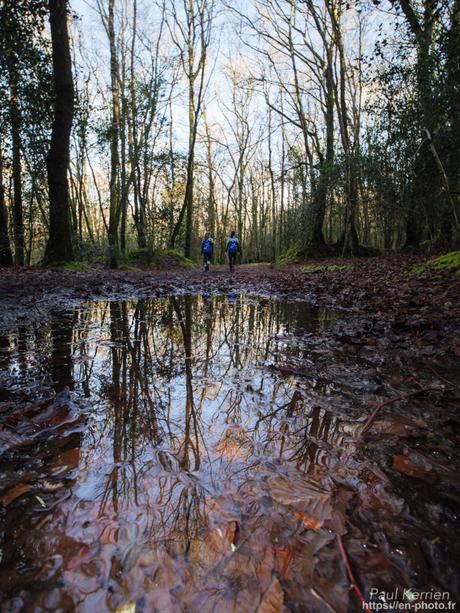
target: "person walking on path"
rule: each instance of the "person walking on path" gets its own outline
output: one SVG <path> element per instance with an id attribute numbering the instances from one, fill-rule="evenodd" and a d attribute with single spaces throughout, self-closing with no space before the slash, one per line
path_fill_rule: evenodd
<path id="1" fill-rule="evenodd" d="M 230 272 L 233 272 L 236 261 L 237 254 L 240 253 L 240 245 L 237 237 L 236 236 L 235 232 L 232 232 L 230 237 L 227 243 L 226 250 L 225 250 L 228 256 L 228 260 L 229 264 Z"/>
<path id="2" fill-rule="evenodd" d="M 202 242 L 201 247 L 201 252 L 203 256 L 203 261 L 204 271 L 209 271 L 210 263 L 211 265 L 214 249 L 214 245 L 212 237 L 210 232 L 207 232 Z"/>

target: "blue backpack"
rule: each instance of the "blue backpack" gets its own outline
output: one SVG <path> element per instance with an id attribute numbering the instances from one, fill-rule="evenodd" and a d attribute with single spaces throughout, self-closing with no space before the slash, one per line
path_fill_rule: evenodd
<path id="1" fill-rule="evenodd" d="M 212 240 L 213 239 L 209 238 L 205 240 L 203 244 L 203 253 L 207 255 L 211 254 L 212 252 Z"/>
<path id="2" fill-rule="evenodd" d="M 235 237 L 231 237 L 228 242 L 228 252 L 231 256 L 232 255 L 236 254 L 238 251 L 238 239 Z"/>

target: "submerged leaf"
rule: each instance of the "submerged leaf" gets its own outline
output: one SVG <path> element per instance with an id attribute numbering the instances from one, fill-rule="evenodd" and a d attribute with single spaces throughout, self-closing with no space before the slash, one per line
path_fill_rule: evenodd
<path id="1" fill-rule="evenodd" d="M 318 518 L 294 511 L 293 514 L 303 525 L 306 530 L 320 530 L 322 523 Z"/>
<path id="2" fill-rule="evenodd" d="M 5 494 L 0 498 L 0 502 L 5 506 L 8 506 L 12 502 L 30 490 L 31 486 L 28 484 L 20 484 L 10 489 L 10 490 Z"/>
<path id="3" fill-rule="evenodd" d="M 268 478 L 268 483 L 271 495 L 274 500 L 281 505 L 289 507 L 292 512 L 304 525 L 306 529 L 320 530 L 325 521 L 331 519 L 332 515 L 331 493 L 321 489 L 316 483 L 310 482 L 299 476 L 288 478 L 281 476 Z"/>
<path id="4" fill-rule="evenodd" d="M 35 497 L 40 504 L 43 508 L 47 508 L 45 507 L 47 506 L 44 500 L 40 496 L 36 495 Z"/>
<path id="5" fill-rule="evenodd" d="M 284 594 L 280 584 L 279 580 L 275 577 L 269 587 L 265 592 L 262 597 L 261 601 L 257 609 L 257 613 L 278 613 L 282 611 L 284 600 Z"/>
<path id="6" fill-rule="evenodd" d="M 396 455 L 393 460 L 393 469 L 406 475 L 432 482 L 436 481 L 436 474 L 429 466 L 420 464 L 413 458 L 406 455 Z"/>

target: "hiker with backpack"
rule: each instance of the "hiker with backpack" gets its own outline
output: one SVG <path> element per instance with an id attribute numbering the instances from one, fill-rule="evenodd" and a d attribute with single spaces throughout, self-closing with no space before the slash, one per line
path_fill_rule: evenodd
<path id="1" fill-rule="evenodd" d="M 240 247 L 239 242 L 236 236 L 235 232 L 232 232 L 230 237 L 227 243 L 226 250 L 228 257 L 230 272 L 233 272 L 236 261 L 237 254 L 240 252 Z"/>
<path id="2" fill-rule="evenodd" d="M 201 252 L 203 256 L 203 265 L 205 271 L 209 271 L 209 267 L 211 263 L 213 255 L 214 249 L 214 245 L 212 237 L 210 232 L 207 232 L 202 242 L 201 248 Z"/>

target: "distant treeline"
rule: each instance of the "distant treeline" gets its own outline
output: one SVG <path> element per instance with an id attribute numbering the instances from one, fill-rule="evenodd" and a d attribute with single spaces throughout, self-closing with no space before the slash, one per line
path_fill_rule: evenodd
<path id="1" fill-rule="evenodd" d="M 77 15 L 67 0 L 2 0 L 0 7 L 0 261 L 1 265 L 100 259 L 116 266 L 133 251 L 175 248 L 194 260 L 204 232 L 210 230 L 218 246 L 217 260 L 223 259 L 226 235 L 235 229 L 243 245 L 243 257 L 249 261 L 274 261 L 287 251 L 308 254 L 364 255 L 373 249 L 453 248 L 460 244 L 460 0 L 381 0 L 346 2 L 335 0 L 255 0 L 251 3 L 210 0 L 146 2 L 142 0 L 90 0 L 86 14 Z"/>

